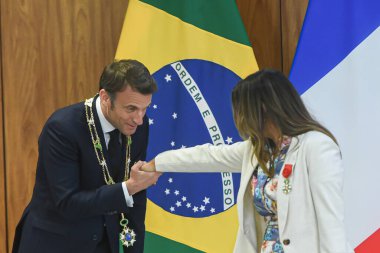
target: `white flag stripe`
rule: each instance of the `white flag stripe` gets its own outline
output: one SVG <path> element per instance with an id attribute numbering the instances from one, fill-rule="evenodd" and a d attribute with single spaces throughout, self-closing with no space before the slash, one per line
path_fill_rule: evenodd
<path id="1" fill-rule="evenodd" d="M 380 203 L 377 195 L 380 191 L 380 162 L 379 158 L 380 136 L 380 28 L 378 28 L 357 47 L 338 65 L 305 93 L 302 97 L 313 115 L 323 124 L 330 129 L 337 138 L 342 150 L 345 172 L 345 186 L 346 224 L 348 237 L 353 246 L 357 246 L 380 227 Z"/>

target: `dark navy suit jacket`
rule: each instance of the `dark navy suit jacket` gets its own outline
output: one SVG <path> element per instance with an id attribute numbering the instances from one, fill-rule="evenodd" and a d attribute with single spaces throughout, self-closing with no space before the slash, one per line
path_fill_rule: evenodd
<path id="1" fill-rule="evenodd" d="M 62 108 L 51 115 L 46 123 L 39 138 L 39 153 L 34 191 L 31 201 L 25 210 L 16 230 L 13 253 L 88 253 L 93 253 L 97 245 L 106 232 L 113 253 L 117 253 L 119 249 L 118 235 L 121 230 L 119 223 L 120 219 L 120 213 L 125 213 L 129 221 L 128 226 L 133 229 L 137 235 L 134 247 L 125 248 L 125 252 L 132 253 L 143 252 L 145 227 L 144 223 L 146 208 L 146 192 L 143 191 L 133 195 L 134 204 L 132 208 L 127 207 L 121 184 L 124 175 L 124 171 L 120 174 L 115 185 L 105 185 L 102 169 L 97 160 L 86 120 L 84 102 Z M 146 115 L 143 123 L 132 136 L 131 159 L 131 165 L 138 160 L 145 160 L 148 138 L 148 124 Z M 103 133 L 98 117 L 94 100 L 92 108 L 98 134 L 101 140 L 104 154 L 108 163 L 108 156 Z M 123 150 L 122 154 L 125 154 L 126 144 L 123 136 Z"/>

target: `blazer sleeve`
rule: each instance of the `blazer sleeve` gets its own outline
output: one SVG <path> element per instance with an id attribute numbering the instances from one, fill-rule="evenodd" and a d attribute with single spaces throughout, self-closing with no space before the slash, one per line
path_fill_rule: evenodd
<path id="1" fill-rule="evenodd" d="M 250 144 L 248 140 L 243 142 L 238 142 L 232 145 L 220 145 L 216 146 L 209 144 L 201 145 L 189 148 L 167 151 L 158 155 L 155 159 L 156 170 L 163 172 L 241 172 L 243 157 Z"/>
<path id="2" fill-rule="evenodd" d="M 329 137 L 321 133 L 314 133 L 308 140 L 306 146 L 306 160 L 309 172 L 309 178 L 312 196 L 317 219 L 320 247 L 319 252 L 352 252 L 347 242 L 345 233 L 344 220 L 343 187 L 343 168 L 340 150 L 337 144 Z"/>
<path id="3" fill-rule="evenodd" d="M 119 183 L 112 185 L 104 185 L 96 189 L 90 190 L 85 190 L 81 188 L 80 176 L 81 170 L 81 163 L 79 154 L 80 150 L 74 136 L 70 135 L 71 131 L 57 121 L 48 121 L 43 130 L 39 140 L 39 165 L 43 170 L 40 174 L 45 175 L 49 190 L 54 203 L 63 216 L 72 220 L 76 220 L 87 217 L 95 216 L 112 212 L 126 212 L 128 208 L 126 204 L 121 184 Z"/>

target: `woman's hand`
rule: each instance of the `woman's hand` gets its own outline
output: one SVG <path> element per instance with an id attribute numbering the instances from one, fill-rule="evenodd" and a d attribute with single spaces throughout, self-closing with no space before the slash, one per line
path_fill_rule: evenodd
<path id="1" fill-rule="evenodd" d="M 155 172 L 156 170 L 155 164 L 155 160 L 153 158 L 150 162 L 143 164 L 141 168 L 140 169 L 140 170 L 148 172 Z"/>
<path id="2" fill-rule="evenodd" d="M 162 173 L 158 172 L 153 173 L 149 172 L 142 171 L 142 166 L 147 163 L 145 163 L 141 161 L 139 161 L 131 167 L 130 177 L 126 182 L 126 186 L 129 194 L 132 195 L 153 185 L 155 185 L 159 177 Z"/>

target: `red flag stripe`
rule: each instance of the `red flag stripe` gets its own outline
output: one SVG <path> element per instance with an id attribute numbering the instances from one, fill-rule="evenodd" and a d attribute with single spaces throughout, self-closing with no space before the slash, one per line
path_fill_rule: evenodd
<path id="1" fill-rule="evenodd" d="M 380 253 L 380 229 L 379 229 L 364 241 L 357 247 L 355 249 L 355 253 Z"/>

